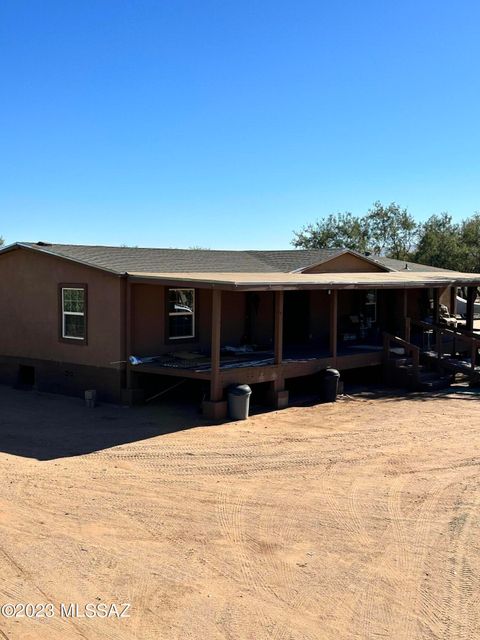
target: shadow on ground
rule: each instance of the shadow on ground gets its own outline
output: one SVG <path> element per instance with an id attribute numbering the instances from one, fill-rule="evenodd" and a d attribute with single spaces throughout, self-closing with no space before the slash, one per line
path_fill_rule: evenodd
<path id="1" fill-rule="evenodd" d="M 82 455 L 124 444 L 201 426 L 208 426 L 213 424 L 202 417 L 196 405 L 187 403 L 144 406 L 130 408 L 106 404 L 87 410 L 82 400 L 65 396 L 18 390 L 0 385 L 0 451 L 14 455 L 46 461 L 59 458 Z"/>
<path id="2" fill-rule="evenodd" d="M 18 390 L 0 385 L 0 452 L 44 461 L 87 454 L 120 445 L 147 439 L 197 427 L 215 426 L 216 424 L 202 417 L 197 404 L 185 401 L 167 402 L 130 408 L 105 404 L 93 409 L 87 409 L 82 400 L 65 396 Z M 380 399 L 391 402 L 402 400 L 423 401 L 434 399 L 447 400 L 453 397 L 480 401 L 480 389 L 460 385 L 440 391 L 416 393 L 407 393 L 403 390 L 394 390 L 379 386 L 353 386 L 347 386 L 345 399 Z M 297 393 L 291 395 L 291 404 L 296 407 L 318 405 L 318 394 Z M 267 407 L 253 405 L 251 414 L 263 413 Z"/>

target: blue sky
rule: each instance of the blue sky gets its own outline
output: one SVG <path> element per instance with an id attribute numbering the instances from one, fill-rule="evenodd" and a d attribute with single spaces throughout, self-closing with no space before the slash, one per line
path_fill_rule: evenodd
<path id="1" fill-rule="evenodd" d="M 364 213 L 374 200 L 397 201 L 420 219 L 444 210 L 461 219 L 480 209 L 480 4 L 475 1 L 334 1 L 122 0 L 4 0 L 0 5 L 0 233 L 9 243 L 17 240 L 217 248 L 288 248 L 293 229 L 337 210 Z"/>

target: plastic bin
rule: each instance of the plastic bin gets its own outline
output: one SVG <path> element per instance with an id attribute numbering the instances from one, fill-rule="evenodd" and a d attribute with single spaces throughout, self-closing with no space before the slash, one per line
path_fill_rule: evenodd
<path id="1" fill-rule="evenodd" d="M 321 386 L 321 397 L 324 402 L 335 402 L 337 398 L 338 389 L 338 385 L 340 374 L 338 370 L 331 368 L 324 370 L 322 377 Z"/>
<path id="2" fill-rule="evenodd" d="M 242 385 L 236 385 L 229 388 L 228 395 L 228 409 L 230 418 L 234 420 L 247 420 L 249 413 L 250 397 L 252 393 L 251 389 L 248 385 L 244 384 Z"/>

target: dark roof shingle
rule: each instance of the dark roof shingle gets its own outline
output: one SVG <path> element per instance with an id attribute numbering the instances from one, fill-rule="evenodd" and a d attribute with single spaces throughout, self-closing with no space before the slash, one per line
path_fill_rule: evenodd
<path id="1" fill-rule="evenodd" d="M 219 250 L 121 247 L 37 243 L 18 243 L 18 244 L 110 271 L 120 274 L 128 272 L 157 272 L 180 273 L 192 272 L 287 273 L 311 266 L 334 257 L 346 250 L 341 248 L 335 249 L 302 250 L 298 249 L 272 251 L 266 250 Z M 405 261 L 370 255 L 368 259 L 376 262 L 390 270 L 400 271 L 405 269 Z M 412 271 L 449 271 L 444 269 L 408 262 L 408 268 Z"/>
<path id="2" fill-rule="evenodd" d="M 56 244 L 39 246 L 35 243 L 23 243 L 33 248 L 119 273 L 123 273 L 131 271 L 142 272 L 252 272 L 279 271 L 279 269 L 266 268 L 266 264 L 246 251 L 205 250 L 189 249 L 120 247 Z"/>

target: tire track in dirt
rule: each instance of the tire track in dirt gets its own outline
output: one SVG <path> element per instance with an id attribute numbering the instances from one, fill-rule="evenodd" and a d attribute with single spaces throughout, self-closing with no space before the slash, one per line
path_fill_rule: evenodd
<path id="1" fill-rule="evenodd" d="M 282 588 L 282 593 L 281 597 L 287 608 L 284 616 L 278 616 L 271 631 L 271 640 L 283 640 L 291 634 L 291 625 L 289 621 L 291 613 L 296 612 L 311 600 L 313 589 L 309 583 L 304 584 L 303 581 L 298 580 L 299 569 L 295 572 L 291 564 L 285 561 L 278 552 L 279 546 L 284 550 L 289 549 L 295 529 L 293 522 L 305 524 L 305 510 L 297 506 L 292 510 L 290 510 L 287 518 L 279 512 L 276 517 L 270 517 L 265 528 L 265 533 L 274 537 L 276 544 L 269 546 L 267 558 L 270 570 L 274 573 Z"/>
<path id="2" fill-rule="evenodd" d="M 349 488 L 347 503 L 347 512 L 350 516 L 352 521 L 360 543 L 364 545 L 368 548 L 372 544 L 372 539 L 370 534 L 361 515 L 362 512 L 358 508 L 359 501 L 358 496 L 360 491 L 358 475 L 356 476 Z"/>
<path id="3" fill-rule="evenodd" d="M 315 609 L 318 602 L 322 601 L 322 618 L 327 619 L 347 604 L 351 607 L 365 596 L 365 584 L 368 591 L 374 581 L 376 573 L 372 568 L 358 563 L 355 568 L 351 567 L 351 573 L 356 579 L 356 585 L 353 590 L 344 589 L 345 597 L 330 598 L 328 593 L 322 592 L 320 596 L 316 585 L 312 585 L 309 580 L 304 580 L 298 586 L 292 599 L 288 602 L 289 610 L 298 613 L 301 609 L 304 613 L 310 609 Z M 323 491 L 322 498 L 327 497 L 328 505 L 335 514 L 337 525 L 342 526 L 346 519 L 351 515 L 352 525 L 347 531 L 360 543 L 367 547 L 371 542 L 371 538 L 366 532 L 365 525 L 357 510 L 358 481 L 356 477 L 350 486 L 347 496 L 343 502 L 347 508 L 343 511 L 337 499 L 333 500 L 330 493 L 325 490 L 325 482 L 328 478 L 333 484 L 335 463 L 328 463 L 319 477 Z M 290 637 L 291 627 L 288 623 L 284 624 L 279 621 L 272 634 L 272 640 L 286 640 Z M 321 559 L 309 559 L 312 570 L 316 567 L 320 570 Z"/>
<path id="4" fill-rule="evenodd" d="M 48 594 L 39 586 L 30 572 L 25 569 L 14 559 L 12 555 L 5 550 L 2 545 L 0 548 L 0 552 L 5 559 L 15 568 L 34 589 L 40 593 L 45 603 L 54 603 L 55 599 Z M 66 625 L 65 621 L 55 617 L 48 620 L 49 626 L 60 630 L 64 630 Z M 69 619 L 69 623 L 76 631 L 78 636 L 85 640 L 89 640 L 88 636 L 84 635 L 79 624 L 73 619 Z"/>
<path id="5" fill-rule="evenodd" d="M 457 502 L 463 513 L 456 513 L 449 523 L 450 535 L 449 549 L 454 550 L 450 557 L 450 565 L 447 580 L 447 589 L 448 599 L 443 601 L 442 618 L 446 620 L 443 638 L 447 639 L 454 638 L 469 640 L 475 634 L 475 625 L 478 621 L 479 610 L 478 603 L 478 593 L 474 589 L 474 585 L 478 586 L 478 575 L 474 577 L 473 572 L 469 565 L 469 556 L 468 552 L 473 546 L 473 540 L 478 541 L 479 528 L 478 523 L 478 510 L 480 503 L 479 486 L 465 483 L 463 487 L 463 493 L 462 500 Z M 462 504 L 466 502 L 466 497 L 472 493 L 472 500 L 467 511 Z"/>
<path id="6" fill-rule="evenodd" d="M 370 534 L 371 528 L 371 517 L 377 514 L 372 505 L 368 508 L 359 508 L 361 487 L 372 473 L 372 466 L 366 467 L 361 465 L 361 474 L 355 474 L 344 496 L 345 509 L 337 508 L 336 502 L 329 501 L 329 509 L 332 505 L 340 526 L 339 518 L 350 519 L 351 525 L 348 531 L 352 539 L 352 543 L 364 549 L 369 559 L 351 568 L 349 572 L 350 577 L 355 580 L 355 588 L 349 597 L 340 600 L 337 607 L 331 612 L 335 616 L 340 610 L 348 608 L 352 612 L 351 623 L 360 633 L 359 637 L 367 639 L 375 637 L 382 637 L 388 628 L 388 621 L 390 617 L 390 610 L 386 602 L 385 592 L 392 590 L 384 573 L 385 557 L 385 550 L 388 546 L 388 525 L 384 526 L 381 530 L 376 532 L 375 538 Z M 367 484 L 362 490 L 369 493 L 369 500 L 371 504 L 372 488 Z M 382 462 L 375 459 L 373 467 L 380 472 Z M 378 502 L 380 506 L 384 500 L 379 497 Z"/>
<path id="7" fill-rule="evenodd" d="M 286 640 L 291 637 L 292 630 L 291 619 L 292 612 L 298 618 L 299 611 L 303 611 L 303 616 L 310 616 L 309 609 L 314 608 L 318 601 L 317 585 L 313 584 L 301 574 L 299 568 L 295 573 L 291 565 L 280 559 L 282 572 L 282 580 L 286 588 L 284 598 L 287 609 L 283 615 L 279 615 L 272 630 L 271 635 L 271 640 Z M 296 505 L 290 510 L 288 518 L 280 516 L 280 526 L 275 518 L 267 525 L 267 531 L 270 531 L 282 548 L 287 548 L 295 530 L 302 532 L 303 538 L 307 530 L 312 533 L 317 533 L 318 527 L 308 526 L 305 509 Z M 322 467 L 315 476 L 317 481 L 324 476 L 328 468 L 324 460 L 319 457 L 318 466 Z M 321 561 L 311 556 L 308 560 L 311 570 Z M 287 492 L 292 483 L 290 479 L 282 485 L 282 490 Z M 274 557 L 271 562 L 278 562 L 278 558 Z M 293 522 L 299 523 L 296 529 Z M 314 540 L 311 547 L 315 547 Z"/>
<path id="8" fill-rule="evenodd" d="M 419 602 L 421 595 L 421 573 L 428 555 L 429 540 L 436 535 L 431 531 L 432 517 L 443 493 L 455 485 L 458 481 L 450 481 L 435 487 L 426 496 L 418 512 L 413 514 L 414 522 L 410 527 L 405 526 L 405 517 L 402 510 L 402 494 L 407 483 L 406 478 L 398 477 L 393 481 L 390 489 L 388 503 L 391 520 L 392 531 L 396 552 L 394 557 L 398 562 L 398 572 L 394 584 L 397 591 L 403 589 L 402 605 L 396 614 L 391 632 L 393 636 L 407 640 L 416 637 L 414 629 L 419 619 Z M 427 609 L 430 604 L 426 603 Z"/>
<path id="9" fill-rule="evenodd" d="M 357 516 L 355 508 L 353 511 L 354 516 L 351 522 L 345 517 L 345 509 L 341 508 L 339 499 L 333 492 L 331 487 L 335 485 L 333 471 L 337 464 L 332 462 L 328 464 L 324 474 L 320 477 L 320 482 L 323 498 L 326 502 L 328 506 L 328 512 L 333 518 L 339 529 L 346 532 L 353 540 L 362 544 L 368 544 L 368 538 L 366 538 L 360 520 Z M 352 500 L 349 495 L 344 501 L 347 507 L 347 511 L 352 515 Z M 339 488 L 338 482 L 336 485 Z"/>
<path id="10" fill-rule="evenodd" d="M 221 486 L 217 500 L 217 515 L 220 528 L 223 534 L 233 547 L 233 552 L 235 563 L 239 568 L 244 583 L 253 593 L 261 591 L 276 599 L 277 595 L 265 578 L 264 573 L 256 568 L 255 560 L 252 556 L 246 539 L 243 518 L 243 511 L 250 492 L 244 489 L 240 492 L 232 490 L 225 486 Z M 255 604 L 255 613 L 261 621 L 264 628 L 271 628 L 275 622 L 266 612 L 266 607 Z"/>

